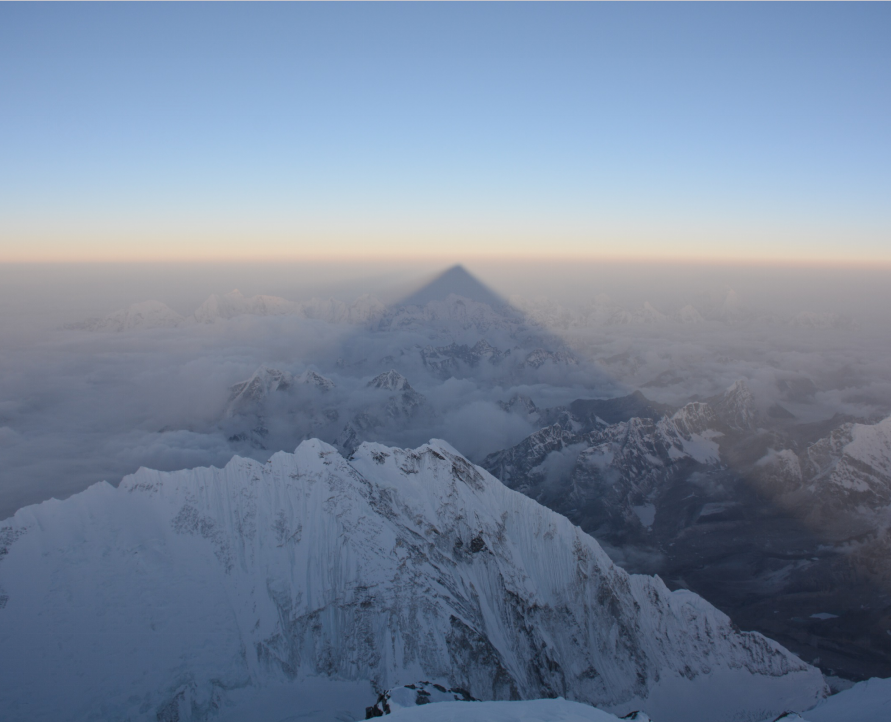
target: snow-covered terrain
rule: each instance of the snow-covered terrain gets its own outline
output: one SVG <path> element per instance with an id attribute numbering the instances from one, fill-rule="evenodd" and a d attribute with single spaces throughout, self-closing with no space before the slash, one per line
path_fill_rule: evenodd
<path id="1" fill-rule="evenodd" d="M 482 702 L 474 703 L 450 702 L 433 704 L 394 711 L 387 719 L 396 722 L 422 721 L 427 722 L 453 722 L 458 719 L 464 722 L 616 722 L 620 718 L 591 706 L 561 699 L 541 699 L 521 702 Z M 646 715 L 642 714 L 626 718 L 638 722 L 649 722 Z"/>
<path id="2" fill-rule="evenodd" d="M 472 703 L 447 702 L 394 709 L 387 719 L 423 722 L 453 722 L 458 719 L 464 722 L 614 722 L 619 718 L 594 707 L 561 699 Z M 812 709 L 801 713 L 790 712 L 778 717 L 767 718 L 763 722 L 886 722 L 891 704 L 891 679 L 876 678 L 857 684 L 852 688 L 827 698 Z M 636 722 L 652 722 L 647 714 L 639 711 L 620 718 Z"/>
<path id="3" fill-rule="evenodd" d="M 859 683 L 820 702 L 812 709 L 801 714 L 808 722 L 884 722 L 888 717 L 891 706 L 891 678 L 874 678 Z"/>
<path id="4" fill-rule="evenodd" d="M 203 719 L 227 712 L 248 698 L 258 704 L 290 682 L 298 709 L 303 682 L 309 691 L 319 676 L 381 690 L 423 678 L 465 689 L 481 700 L 562 696 L 623 714 L 640 708 L 661 720 L 759 720 L 771 714 L 811 707 L 827 691 L 820 673 L 760 634 L 739 632 L 727 617 L 690 591 L 669 592 L 658 578 L 630 575 L 613 565 L 596 542 L 567 520 L 506 487 L 438 440 L 410 452 L 366 443 L 348 461 L 323 442 L 304 442 L 294 454 L 277 453 L 265 464 L 237 457 L 224 467 L 165 473 L 142 469 L 115 488 L 103 482 L 63 502 L 52 501 L 23 509 L 2 525 L 0 640 L 7 663 L 0 686 L 0 707 L 15 719 Z"/>

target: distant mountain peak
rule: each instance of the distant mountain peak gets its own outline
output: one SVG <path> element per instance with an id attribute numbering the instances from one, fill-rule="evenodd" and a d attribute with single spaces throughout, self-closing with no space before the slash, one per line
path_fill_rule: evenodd
<path id="1" fill-rule="evenodd" d="M 413 390 L 406 378 L 394 369 L 379 375 L 370 381 L 367 385 L 369 387 L 397 391 L 413 391 Z"/>
<path id="2" fill-rule="evenodd" d="M 494 307 L 504 306 L 507 302 L 496 294 L 469 272 L 461 265 L 455 265 L 442 273 L 425 285 L 401 301 L 396 305 L 405 306 L 424 306 L 433 301 L 444 301 L 452 294 Z"/>
<path id="3" fill-rule="evenodd" d="M 712 400 L 713 407 L 718 416 L 733 429 L 740 430 L 754 430 L 757 426 L 757 412 L 755 406 L 755 400 L 753 395 L 744 379 L 739 379 L 726 389 L 722 395 Z"/>

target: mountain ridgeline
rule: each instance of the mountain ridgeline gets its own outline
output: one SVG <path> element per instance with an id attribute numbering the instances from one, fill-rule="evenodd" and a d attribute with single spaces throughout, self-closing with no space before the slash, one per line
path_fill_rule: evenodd
<path id="1" fill-rule="evenodd" d="M 487 701 L 561 696 L 620 713 L 643 709 L 662 722 L 760 720 L 788 709 L 807 709 L 826 693 L 821 673 L 758 633 L 742 632 L 723 614 L 690 591 L 670 592 L 658 578 L 630 575 L 612 563 L 595 540 L 561 516 L 512 491 L 443 442 L 435 441 L 411 451 L 363 443 L 348 460 L 322 441 L 305 441 L 293 454 L 277 453 L 265 464 L 237 457 L 224 467 L 165 473 L 142 469 L 115 488 L 103 482 L 70 499 L 22 509 L 2 527 L 0 636 L 6 650 L 17 650 L 0 686 L 0 705 L 12 718 L 90 720 L 100 709 L 104 719 L 212 719 L 238 696 L 276 684 L 292 684 L 294 705 L 318 678 L 366 681 L 379 692 L 425 678 Z M 47 680 L 65 694 L 47 694 Z"/>

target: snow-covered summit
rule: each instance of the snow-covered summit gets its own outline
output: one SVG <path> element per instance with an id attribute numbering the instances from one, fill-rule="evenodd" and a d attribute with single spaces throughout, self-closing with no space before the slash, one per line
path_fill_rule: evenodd
<path id="1" fill-rule="evenodd" d="M 724 393 L 711 401 L 711 405 L 717 417 L 731 429 L 739 431 L 750 431 L 757 427 L 757 413 L 754 396 L 743 379 L 740 379 L 727 388 Z"/>
<path id="2" fill-rule="evenodd" d="M 306 370 L 295 379 L 296 383 L 302 384 L 318 388 L 322 391 L 329 391 L 337 386 L 332 380 L 312 370 Z"/>
<path id="3" fill-rule="evenodd" d="M 407 379 L 401 374 L 395 370 L 391 369 L 390 371 L 379 374 L 366 385 L 370 388 L 374 388 L 392 391 L 413 391 Z"/>
<path id="4" fill-rule="evenodd" d="M 348 462 L 329 445 L 310 439 L 292 454 L 276 453 L 266 464 L 236 457 L 224 469 L 204 468 L 168 473 L 142 469 L 115 488 L 103 482 L 67 500 L 24 508 L 2 525 L 0 645 L 16 654 L 0 682 L 0 708 L 13 718 L 85 720 L 100 713 L 103 719 L 156 720 L 171 710 L 194 720 L 212 718 L 232 695 L 271 684 L 293 684 L 295 705 L 309 679 L 369 680 L 378 691 L 422 679 L 462 688 L 478 699 L 564 697 L 596 704 L 619 714 L 640 708 L 662 722 L 752 720 L 812 706 L 826 691 L 820 673 L 760 634 L 739 632 L 727 617 L 691 592 L 670 592 L 658 578 L 630 575 L 613 565 L 597 543 L 567 520 L 506 487 L 439 440 L 410 451 L 363 443 Z"/>
<path id="5" fill-rule="evenodd" d="M 252 375 L 249 379 L 238 383 L 231 387 L 228 407 L 224 415 L 226 417 L 251 409 L 255 409 L 273 393 L 279 391 L 285 391 L 291 387 L 294 381 L 293 377 L 287 372 L 261 365 Z"/>
<path id="6" fill-rule="evenodd" d="M 260 295 L 245 298 L 239 290 L 235 289 L 224 295 L 213 294 L 204 301 L 193 314 L 192 318 L 199 323 L 212 323 L 233 318 L 244 314 L 264 316 L 275 315 L 285 315 L 294 313 L 294 303 L 279 297 Z"/>
<path id="7" fill-rule="evenodd" d="M 891 503 L 891 416 L 876 424 L 844 423 L 799 453 L 789 449 L 771 449 L 757 464 L 761 483 L 774 497 L 786 497 L 786 504 L 825 532 L 829 526 L 841 525 L 847 528 L 857 528 L 852 522 L 856 517 L 865 519 L 886 515 Z M 881 543 L 882 535 L 878 535 L 877 542 Z"/>
<path id="8" fill-rule="evenodd" d="M 71 327 L 94 331 L 119 332 L 135 330 L 143 330 L 155 328 L 172 328 L 180 325 L 184 322 L 184 318 L 160 301 L 149 300 L 130 305 L 125 309 L 121 309 L 102 318 L 74 325 Z"/>

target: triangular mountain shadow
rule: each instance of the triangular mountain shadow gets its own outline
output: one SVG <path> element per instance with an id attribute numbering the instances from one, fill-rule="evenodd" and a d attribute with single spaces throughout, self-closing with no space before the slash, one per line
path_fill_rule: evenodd
<path id="1" fill-rule="evenodd" d="M 432 301 L 446 300 L 449 295 L 457 295 L 477 302 L 486 304 L 495 309 L 509 305 L 507 301 L 486 286 L 459 264 L 450 268 L 405 298 L 391 305 L 396 306 L 424 306 Z"/>
<path id="2" fill-rule="evenodd" d="M 434 315 L 442 313 L 444 318 L 454 313 L 453 321 L 466 330 L 470 325 L 477 329 L 476 337 L 471 339 L 474 334 L 458 334 L 447 351 L 449 355 L 457 354 L 468 357 L 461 360 L 476 364 L 475 356 L 493 353 L 504 355 L 521 350 L 527 356 L 526 365 L 536 369 L 548 361 L 577 366 L 578 362 L 571 348 L 563 338 L 549 329 L 531 320 L 524 311 L 516 307 L 473 275 L 463 265 L 457 264 L 442 272 L 408 295 L 388 305 L 384 315 L 377 325 L 378 330 L 403 328 L 429 321 L 420 311 L 432 303 L 440 308 L 434 311 Z M 434 346 L 442 346 L 441 342 L 434 342 Z M 457 303 L 449 304 L 450 298 Z"/>

